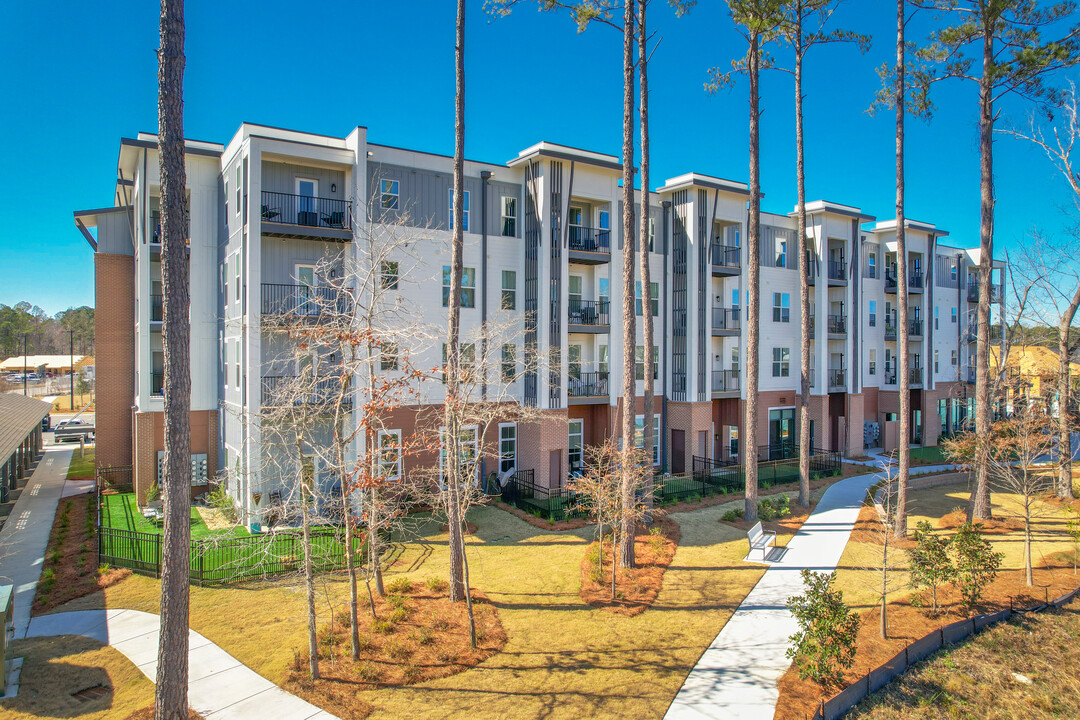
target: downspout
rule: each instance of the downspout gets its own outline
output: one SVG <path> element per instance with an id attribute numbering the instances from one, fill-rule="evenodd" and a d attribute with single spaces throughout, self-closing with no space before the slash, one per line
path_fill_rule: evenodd
<path id="1" fill-rule="evenodd" d="M 483 331 L 481 337 L 481 353 L 483 358 L 487 359 L 487 332 L 486 328 L 488 307 L 487 298 L 488 279 L 487 264 L 488 260 L 487 245 L 488 236 L 487 223 L 487 202 L 489 181 L 493 174 L 490 170 L 482 170 L 480 174 L 481 182 L 481 320 Z M 487 473 L 486 468 L 486 452 L 481 459 L 480 475 L 482 482 L 486 482 Z M 484 381 L 481 388 L 482 400 L 487 401 L 487 376 L 485 370 Z"/>
<path id="2" fill-rule="evenodd" d="M 667 418 L 668 390 L 667 381 L 670 370 L 669 356 L 667 351 L 668 343 L 668 319 L 670 311 L 669 304 L 668 284 L 669 238 L 668 226 L 671 201 L 662 201 L 663 214 L 662 219 L 663 267 L 662 279 L 663 285 L 662 296 L 665 300 L 665 307 L 662 322 L 662 348 L 661 355 L 664 359 L 664 371 L 661 382 L 662 399 L 661 408 L 661 468 L 667 468 L 668 443 L 662 440 L 667 437 Z"/>

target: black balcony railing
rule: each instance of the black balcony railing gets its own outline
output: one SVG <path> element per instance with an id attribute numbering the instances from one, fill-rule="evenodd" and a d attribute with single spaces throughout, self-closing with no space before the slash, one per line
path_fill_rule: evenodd
<path id="1" fill-rule="evenodd" d="M 152 322 L 163 322 L 163 294 L 150 294 L 151 317 L 150 318 Z"/>
<path id="2" fill-rule="evenodd" d="M 897 374 L 896 370 L 891 370 L 886 368 L 884 375 L 884 383 L 886 384 L 893 385 L 897 384 Z"/>
<path id="3" fill-rule="evenodd" d="M 351 394 L 341 392 L 341 378 L 336 375 L 323 377 L 299 379 L 295 376 L 265 376 L 261 378 L 261 402 L 264 407 L 279 408 L 292 406 L 315 405 L 323 406 L 330 412 L 339 400 L 343 409 L 351 408 Z"/>
<path id="4" fill-rule="evenodd" d="M 885 272 L 885 288 L 886 292 L 897 292 L 898 283 L 896 270 L 893 268 L 888 268 Z"/>
<path id="5" fill-rule="evenodd" d="M 809 332 L 809 336 L 811 339 L 815 338 L 816 323 L 815 318 L 812 313 L 808 319 Z"/>
<path id="6" fill-rule="evenodd" d="M 296 195 L 262 190 L 261 220 L 265 222 L 311 227 L 316 227 L 348 230 L 352 229 L 352 202 L 338 199 Z"/>
<path id="7" fill-rule="evenodd" d="M 964 371 L 964 378 L 966 383 L 972 385 L 976 383 L 976 369 L 973 367 L 967 367 Z"/>
<path id="8" fill-rule="evenodd" d="M 727 369 L 729 370 L 712 370 L 712 392 L 732 392 L 739 391 L 740 387 L 739 371 Z"/>
<path id="9" fill-rule="evenodd" d="M 846 280 L 846 261 L 842 260 L 829 260 L 828 265 L 828 278 L 834 280 Z"/>
<path id="10" fill-rule="evenodd" d="M 574 251 L 605 253 L 610 253 L 610 229 L 596 228 L 574 225 L 569 225 L 568 230 L 568 244 L 569 250 Z"/>
<path id="11" fill-rule="evenodd" d="M 922 336 L 923 332 L 923 324 L 921 320 L 910 320 L 909 323 L 909 335 L 914 336 Z"/>
<path id="12" fill-rule="evenodd" d="M 712 310 L 712 328 L 715 330 L 729 330 L 736 331 L 740 329 L 741 325 L 741 308 L 728 308 L 714 307 Z"/>
<path id="13" fill-rule="evenodd" d="M 828 315 L 828 332 L 831 334 L 844 334 L 847 332 L 846 325 L 846 315 Z"/>
<path id="14" fill-rule="evenodd" d="M 922 383 L 922 368 L 916 367 L 909 369 L 909 383 L 914 385 Z"/>
<path id="15" fill-rule="evenodd" d="M 595 326 L 605 326 L 610 324 L 610 302 L 606 300 L 600 301 L 585 300 L 570 298 L 568 302 L 568 323 Z"/>
<path id="16" fill-rule="evenodd" d="M 846 383 L 846 371 L 843 369 L 829 369 L 828 374 L 829 380 L 828 384 L 830 388 L 835 387 L 843 387 Z"/>
<path id="17" fill-rule="evenodd" d="M 740 248 L 737 246 L 731 246 L 718 243 L 713 243 L 710 248 L 711 265 L 738 268 L 740 261 Z"/>
<path id="18" fill-rule="evenodd" d="M 311 318 L 326 314 L 347 313 L 350 307 L 349 299 L 336 288 L 289 284 L 277 284 L 263 283 L 261 290 L 261 312 L 265 315 Z"/>
<path id="19" fill-rule="evenodd" d="M 977 283 L 975 283 L 968 286 L 967 298 L 969 302 L 978 302 L 979 298 L 979 287 Z M 1001 301 L 1002 293 L 1002 288 L 998 285 L 991 284 L 991 303 L 998 303 Z"/>
<path id="20" fill-rule="evenodd" d="M 895 320 L 887 317 L 885 320 L 884 331 L 884 336 L 886 340 L 896 340 L 897 334 L 897 324 Z"/>
<path id="21" fill-rule="evenodd" d="M 609 387 L 609 371 L 601 371 L 582 372 L 571 368 L 567 384 L 568 397 L 575 398 L 608 397 L 610 392 Z"/>
<path id="22" fill-rule="evenodd" d="M 921 271 L 917 270 L 912 270 L 908 276 L 908 287 L 914 289 L 919 289 L 923 288 L 923 276 Z"/>
<path id="23" fill-rule="evenodd" d="M 164 372 L 151 372 L 151 395 L 163 395 L 163 390 Z"/>

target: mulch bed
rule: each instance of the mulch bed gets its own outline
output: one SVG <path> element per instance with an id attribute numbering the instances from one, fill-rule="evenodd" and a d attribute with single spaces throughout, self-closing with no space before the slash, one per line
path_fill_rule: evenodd
<path id="1" fill-rule="evenodd" d="M 552 522 L 546 519 L 537 517 L 512 505 L 505 503 L 500 500 L 494 500 L 490 505 L 509 513 L 535 527 L 539 529 L 551 531 L 560 531 L 578 529 L 594 524 L 589 520 L 584 518 L 576 518 L 565 520 L 560 520 Z"/>
<path id="2" fill-rule="evenodd" d="M 117 584 L 130 575 L 131 570 L 113 568 L 101 573 L 97 566 L 95 528 L 96 513 L 93 495 L 61 498 L 58 504 L 45 557 L 41 578 L 38 583 L 32 609 L 34 615 L 42 614 L 71 600 Z"/>
<path id="3" fill-rule="evenodd" d="M 374 708 L 356 696 L 358 691 L 390 686 L 403 686 L 454 675 L 477 665 L 503 648 L 507 639 L 496 609 L 483 594 L 473 591 L 472 599 L 477 635 L 477 649 L 470 646 L 467 610 L 464 602 L 451 602 L 444 582 L 437 580 L 405 583 L 400 579 L 388 583 L 385 597 L 375 597 L 377 619 L 372 621 L 369 604 L 362 601 L 360 609 L 360 660 L 352 661 L 348 609 L 343 606 L 336 612 L 332 621 L 319 629 L 319 680 L 312 681 L 309 676 L 309 654 L 306 648 L 294 650 L 294 662 L 288 669 L 283 688 L 345 720 L 358 720 L 370 714 Z"/>
<path id="4" fill-rule="evenodd" d="M 672 560 L 681 537 L 679 524 L 660 511 L 654 511 L 652 529 L 659 531 L 655 533 L 645 526 L 638 526 L 635 538 L 635 568 L 618 568 L 615 600 L 611 596 L 611 572 L 612 546 L 610 536 L 605 536 L 600 569 L 596 568 L 595 562 L 598 554 L 598 542 L 590 544 L 581 563 L 581 582 L 580 597 L 587 604 L 619 615 L 630 616 L 638 615 L 650 607 L 657 597 L 662 586 L 664 574 Z"/>
<path id="5" fill-rule="evenodd" d="M 862 613 L 862 623 L 858 634 L 855 664 L 845 673 L 843 688 L 893 657 L 905 646 L 938 628 L 969 617 L 961 605 L 961 595 L 950 583 L 938 590 L 941 615 L 930 617 L 929 594 L 905 597 L 889 603 L 887 620 L 890 638 L 885 640 L 880 638 L 880 608 L 875 608 Z M 1034 585 L 1029 588 L 1024 586 L 1024 569 L 1002 571 L 984 592 L 982 603 L 975 614 L 990 613 L 1003 609 L 1032 607 L 1054 599 L 1080 586 L 1080 576 L 1073 574 L 1071 558 L 1061 555 L 1049 557 L 1047 563 L 1034 569 Z M 780 697 L 774 720 L 803 720 L 812 715 L 821 700 L 832 696 L 813 682 L 799 678 L 797 671 L 792 665 L 778 683 Z M 876 512 L 868 506 L 863 508 L 854 533 L 866 533 L 875 527 Z M 914 546 L 909 539 L 897 543 L 898 549 Z M 912 606 L 912 599 L 923 600 L 924 607 Z"/>

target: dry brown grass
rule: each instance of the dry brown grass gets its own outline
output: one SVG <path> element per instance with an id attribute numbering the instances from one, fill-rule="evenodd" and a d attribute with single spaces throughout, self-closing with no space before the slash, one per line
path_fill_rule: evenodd
<path id="1" fill-rule="evenodd" d="M 613 545 L 609 536 L 605 537 L 602 558 L 596 541 L 589 545 L 581 564 L 581 599 L 593 607 L 603 608 L 610 612 L 627 616 L 639 615 L 652 605 L 661 589 L 665 572 L 674 557 L 681 534 L 679 524 L 657 511 L 653 528 L 638 526 L 634 544 L 635 564 L 634 568 L 618 568 L 615 599 L 611 595 Z"/>
<path id="2" fill-rule="evenodd" d="M 154 720 L 155 715 L 154 712 L 155 710 L 154 705 L 150 705 L 134 712 L 128 715 L 124 720 Z M 203 720 L 203 716 L 194 710 L 189 708 L 188 716 L 190 720 Z"/>
<path id="3" fill-rule="evenodd" d="M 1045 720 L 1076 717 L 1080 706 L 1080 682 L 1074 670 L 1080 663 L 1080 601 L 1075 601 L 1060 612 L 1021 616 L 989 630 L 954 648 L 936 655 L 859 705 L 849 717 L 864 720 L 950 720 L 954 718 L 977 718 L 989 720 Z"/>
<path id="4" fill-rule="evenodd" d="M 7 720 L 29 720 L 33 718 L 63 718 L 76 717 L 88 720 L 123 718 L 154 701 L 154 685 L 121 653 L 94 640 L 75 636 L 56 636 L 13 641 L 10 656 L 24 658 L 18 696 L 9 700 L 0 700 L 0 716 Z M 73 694 L 99 686 L 108 689 L 101 697 L 80 701 Z"/>

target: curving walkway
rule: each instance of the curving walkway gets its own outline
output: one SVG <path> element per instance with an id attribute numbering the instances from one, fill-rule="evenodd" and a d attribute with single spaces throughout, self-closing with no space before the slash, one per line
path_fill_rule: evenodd
<path id="1" fill-rule="evenodd" d="M 876 474 L 871 473 L 841 480 L 830 487 L 777 561 L 769 562 L 768 569 L 693 668 L 665 715 L 667 720 L 700 720 L 704 718 L 731 720 L 773 718 L 778 695 L 777 682 L 791 664 L 786 655 L 789 636 L 798 629 L 788 609 L 788 598 L 803 591 L 800 570 L 832 571 L 838 564 L 869 488 L 877 481 Z"/>
<path id="2" fill-rule="evenodd" d="M 199 633 L 189 629 L 189 705 L 208 719 L 221 720 L 232 718 L 273 718 L 277 720 L 336 720 L 335 716 L 290 694 L 248 668 Z M 27 638 L 61 635 L 78 635 L 94 639 L 114 647 L 130 660 L 153 682 L 156 678 L 159 630 L 159 615 L 134 610 L 116 609 L 67 612 L 44 615 L 31 619 Z"/>

